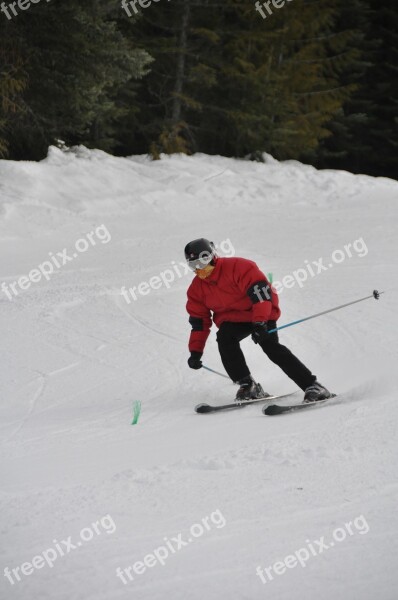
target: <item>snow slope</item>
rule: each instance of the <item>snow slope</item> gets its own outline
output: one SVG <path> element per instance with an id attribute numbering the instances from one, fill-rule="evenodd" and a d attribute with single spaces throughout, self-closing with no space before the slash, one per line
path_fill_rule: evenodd
<path id="1" fill-rule="evenodd" d="M 8 286 L 66 248 L 69 255 L 78 240 L 98 230 L 103 237 L 50 275 L 10 298 L 0 290 L 1 348 L 1 568 L 15 569 L 70 537 L 76 543 L 82 530 L 99 521 L 94 537 L 56 559 L 52 568 L 45 564 L 1 581 L 0 598 L 28 600 L 116 600 L 134 597 L 143 600 L 255 600 L 268 597 L 278 600 L 392 600 L 396 598 L 398 540 L 397 485 L 397 314 L 396 307 L 398 182 L 323 170 L 293 162 L 279 163 L 268 156 L 265 164 L 202 155 L 165 157 L 156 163 L 144 157 L 117 158 L 81 147 L 70 153 L 51 148 L 47 159 L 39 163 L 0 161 L 0 283 Z M 372 293 L 372 289 L 388 290 L 384 296 L 285 330 L 279 337 L 339 396 L 327 406 L 277 418 L 263 417 L 259 406 L 222 414 L 195 415 L 193 405 L 205 401 L 222 402 L 235 396 L 234 384 L 204 370 L 193 372 L 186 367 L 188 328 L 184 294 L 192 276 L 180 270 L 174 282 L 127 301 L 120 293 L 183 263 L 183 247 L 190 239 L 205 236 L 254 261 L 276 281 L 323 258 L 329 267 L 305 282 L 282 289 L 282 324 Z M 294 384 L 247 339 L 242 344 L 254 376 L 272 393 L 294 391 Z M 115 569 L 131 566 L 181 533 L 185 541 L 205 516 L 210 527 L 168 557 L 123 583 Z M 255 570 L 273 565 L 322 536 L 334 546 L 270 579 L 264 584 Z M 213 330 L 204 357 L 205 365 L 222 371 Z M 335 263 L 329 257 L 357 239 L 362 251 Z M 349 522 L 356 523 L 351 535 L 338 542 L 331 534 Z M 133 400 L 142 400 L 142 411 L 138 426 L 131 426 Z"/>

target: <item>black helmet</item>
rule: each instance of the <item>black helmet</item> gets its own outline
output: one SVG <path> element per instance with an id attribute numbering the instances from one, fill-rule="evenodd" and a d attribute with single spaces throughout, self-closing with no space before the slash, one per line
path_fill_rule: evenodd
<path id="1" fill-rule="evenodd" d="M 185 248 L 185 257 L 190 268 L 194 271 L 197 269 L 201 269 L 210 264 L 214 265 L 216 261 L 217 256 L 214 243 L 204 238 L 199 238 L 188 243 Z"/>

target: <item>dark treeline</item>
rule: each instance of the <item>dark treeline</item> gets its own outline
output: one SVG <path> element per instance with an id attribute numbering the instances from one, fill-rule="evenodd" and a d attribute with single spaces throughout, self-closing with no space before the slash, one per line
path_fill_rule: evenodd
<path id="1" fill-rule="evenodd" d="M 322 168 L 339 168 L 376 175 L 398 177 L 398 3 L 391 0 L 293 0 L 264 19 L 255 9 L 255 0 L 158 0 L 136 14 L 126 1 L 131 17 L 117 0 L 56 0 L 35 4 L 10 19 L 0 12 L 0 157 L 39 160 L 46 155 L 48 146 L 61 139 L 68 145 L 83 144 L 120 155 L 150 152 L 155 159 L 162 153 L 185 152 L 259 157 L 263 150 L 282 160 L 295 158 Z"/>

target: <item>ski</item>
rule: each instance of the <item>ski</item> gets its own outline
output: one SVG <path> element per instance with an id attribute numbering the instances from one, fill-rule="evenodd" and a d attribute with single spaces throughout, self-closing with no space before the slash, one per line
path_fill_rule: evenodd
<path id="1" fill-rule="evenodd" d="M 281 395 L 271 395 L 267 394 L 263 397 L 241 402 L 237 402 L 216 406 L 211 405 L 206 403 L 201 403 L 195 406 L 195 412 L 201 414 L 209 413 L 214 412 L 232 409 L 237 409 L 242 408 L 248 405 L 252 405 L 260 402 L 264 402 L 283 398 L 291 396 L 297 393 L 297 391 Z"/>
<path id="2" fill-rule="evenodd" d="M 264 415 L 270 416 L 274 416 L 288 412 L 292 412 L 303 409 L 325 404 L 329 400 L 337 396 L 333 393 L 329 398 L 322 400 L 317 401 L 308 403 L 303 403 L 295 405 L 289 405 L 285 406 L 275 405 L 275 404 L 264 407 L 262 411 Z"/>

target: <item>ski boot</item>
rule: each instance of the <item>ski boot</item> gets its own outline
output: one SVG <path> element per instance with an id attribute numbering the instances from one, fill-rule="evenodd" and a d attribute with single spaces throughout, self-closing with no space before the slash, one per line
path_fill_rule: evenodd
<path id="1" fill-rule="evenodd" d="M 266 395 L 261 385 L 255 382 L 255 380 L 249 375 L 238 382 L 240 387 L 236 395 L 235 401 L 238 403 L 243 403 L 254 399 L 258 399 L 266 396 Z"/>
<path id="2" fill-rule="evenodd" d="M 323 385 L 316 381 L 313 384 L 306 388 L 304 396 L 303 403 L 310 403 L 325 400 L 329 398 L 333 397 L 333 394 L 328 391 Z"/>

